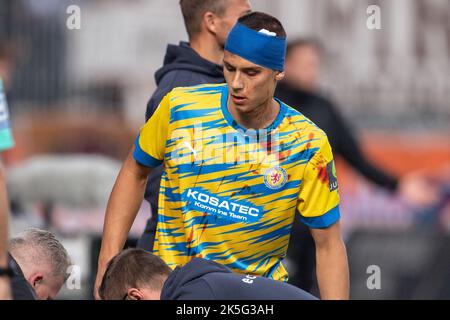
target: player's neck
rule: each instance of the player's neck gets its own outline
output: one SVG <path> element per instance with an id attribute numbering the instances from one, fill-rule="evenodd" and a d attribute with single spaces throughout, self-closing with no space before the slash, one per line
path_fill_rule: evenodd
<path id="1" fill-rule="evenodd" d="M 271 98 L 266 102 L 260 105 L 249 112 L 240 112 L 231 104 L 228 105 L 228 109 L 231 114 L 236 122 L 241 126 L 247 129 L 252 129 L 256 130 L 263 129 L 268 127 L 274 122 L 278 115 L 280 111 L 280 105 L 275 99 Z"/>
<path id="2" fill-rule="evenodd" d="M 219 46 L 219 45 L 212 36 L 208 35 L 202 35 L 190 40 L 190 45 L 192 49 L 204 59 L 216 64 L 221 65 L 223 64 L 223 60 L 224 52 L 223 48 Z"/>

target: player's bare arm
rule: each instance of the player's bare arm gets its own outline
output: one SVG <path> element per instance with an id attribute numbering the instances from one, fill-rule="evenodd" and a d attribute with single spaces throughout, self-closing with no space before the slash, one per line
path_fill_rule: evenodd
<path id="1" fill-rule="evenodd" d="M 5 269 L 8 267 L 7 251 L 8 235 L 8 226 L 9 214 L 8 201 L 6 192 L 5 177 L 5 173 L 2 165 L 0 162 L 0 268 Z M 0 276 L 0 300 L 7 300 L 11 299 L 10 282 L 8 276 Z"/>
<path id="2" fill-rule="evenodd" d="M 117 178 L 108 203 L 105 216 L 101 249 L 99 257 L 97 274 L 94 292 L 94 296 L 98 299 L 98 288 L 107 264 L 112 257 L 122 250 L 130 229 L 134 221 L 143 200 L 147 177 L 152 170 L 137 163 L 132 156 L 135 147 L 133 147 L 122 167 Z"/>
<path id="3" fill-rule="evenodd" d="M 340 221 L 325 229 L 310 229 L 315 242 L 316 250 L 316 272 L 321 298 L 324 300 L 336 300 L 349 299 L 349 273 L 347 257 L 345 245 L 342 239 L 341 232 Z"/>

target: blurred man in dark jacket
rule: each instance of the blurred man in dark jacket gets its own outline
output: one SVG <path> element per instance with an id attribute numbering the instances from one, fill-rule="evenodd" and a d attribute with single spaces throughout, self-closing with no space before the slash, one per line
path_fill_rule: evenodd
<path id="1" fill-rule="evenodd" d="M 392 192 L 397 192 L 405 199 L 416 206 L 426 206 L 436 201 L 438 194 L 434 187 L 428 184 L 422 176 L 415 174 L 411 174 L 399 179 L 373 164 L 364 154 L 358 140 L 341 114 L 338 107 L 330 100 L 320 93 L 319 78 L 320 72 L 321 46 L 315 39 L 299 39 L 289 43 L 287 50 L 285 75 L 285 80 L 279 83 L 275 94 L 277 98 L 294 107 L 321 128 L 327 135 L 335 155 L 341 157 L 354 169 L 370 181 L 383 188 Z M 314 242 L 306 227 L 302 225 L 299 221 L 295 221 L 288 252 L 288 259 L 293 265 L 294 270 L 290 270 L 291 277 L 289 282 L 303 289 L 310 291 L 314 282 L 313 269 L 315 259 L 314 254 Z"/>
<path id="2" fill-rule="evenodd" d="M 103 278 L 99 291 L 100 297 L 104 300 L 225 300 L 315 300 L 316 298 L 300 289 L 286 283 L 262 277 L 234 273 L 226 267 L 216 262 L 198 258 L 192 260 L 182 267 L 177 267 L 173 272 L 162 259 L 141 249 L 128 249 L 118 254 L 110 261 Z"/>
<path id="3" fill-rule="evenodd" d="M 179 45 L 168 45 L 163 67 L 156 72 L 155 77 L 157 88 L 147 105 L 146 116 L 146 121 L 150 118 L 164 96 L 174 88 L 213 83 L 224 83 L 222 62 L 225 41 L 229 32 L 236 22 L 238 18 L 250 12 L 251 8 L 249 0 L 181 0 L 180 5 L 189 39 L 189 43 L 181 41 Z M 138 247 L 152 252 L 157 222 L 158 198 L 162 169 L 162 165 L 153 170 L 149 177 L 145 194 L 145 198 L 151 205 L 152 214 L 141 238 L 138 243 Z"/>

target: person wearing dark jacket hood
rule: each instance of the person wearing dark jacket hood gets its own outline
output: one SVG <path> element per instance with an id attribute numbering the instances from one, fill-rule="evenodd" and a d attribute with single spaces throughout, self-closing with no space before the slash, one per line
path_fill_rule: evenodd
<path id="1" fill-rule="evenodd" d="M 231 300 L 316 300 L 317 298 L 304 291 L 286 283 L 266 278 L 240 274 L 235 273 L 228 268 L 216 262 L 199 258 L 195 258 L 182 267 L 177 267 L 173 272 L 163 260 L 151 253 L 140 249 L 127 249 L 115 256 L 108 265 L 99 290 L 100 297 L 104 300 Z"/>
<path id="2" fill-rule="evenodd" d="M 179 45 L 168 45 L 163 67 L 154 74 L 157 87 L 147 105 L 146 114 L 146 121 L 150 118 L 164 96 L 174 88 L 213 83 L 225 83 L 222 64 L 225 41 L 229 32 L 236 22 L 238 18 L 250 12 L 251 8 L 249 0 L 181 0 L 180 5 L 189 39 L 189 43 L 181 41 Z M 162 174 L 162 164 L 153 170 L 148 179 L 145 198 L 150 204 L 152 213 L 143 234 L 138 242 L 138 247 L 152 252 L 156 230 L 159 188 Z"/>
<path id="3" fill-rule="evenodd" d="M 36 300 L 38 299 L 35 292 L 33 288 L 26 279 L 24 274 L 16 260 L 15 260 L 11 254 L 8 254 L 8 264 L 11 271 L 12 272 L 10 280 L 11 280 L 11 284 L 12 296 L 14 300 Z"/>

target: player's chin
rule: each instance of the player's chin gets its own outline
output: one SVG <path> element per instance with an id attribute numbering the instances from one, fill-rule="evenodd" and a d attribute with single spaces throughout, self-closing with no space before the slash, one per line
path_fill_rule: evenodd
<path id="1" fill-rule="evenodd" d="M 241 113 L 251 113 L 254 109 L 254 104 L 247 100 L 239 103 L 234 103 L 235 108 Z"/>

